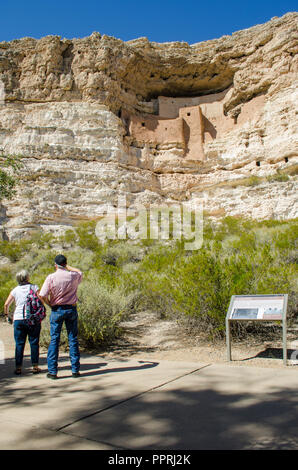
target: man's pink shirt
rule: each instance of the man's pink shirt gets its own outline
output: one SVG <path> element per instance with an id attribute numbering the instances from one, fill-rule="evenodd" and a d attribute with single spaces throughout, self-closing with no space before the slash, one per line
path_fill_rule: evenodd
<path id="1" fill-rule="evenodd" d="M 45 297 L 49 296 L 49 301 L 52 306 L 57 305 L 71 305 L 76 304 L 77 300 L 77 290 L 78 286 L 82 279 L 82 273 L 80 272 L 69 271 L 66 269 L 58 268 L 55 273 L 48 275 L 39 293 L 40 296 Z"/>

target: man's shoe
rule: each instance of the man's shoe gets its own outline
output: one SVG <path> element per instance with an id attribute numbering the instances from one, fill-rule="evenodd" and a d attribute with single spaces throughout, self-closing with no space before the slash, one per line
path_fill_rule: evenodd
<path id="1" fill-rule="evenodd" d="M 47 377 L 54 380 L 57 379 L 57 375 L 53 374 L 47 373 Z"/>
<path id="2" fill-rule="evenodd" d="M 72 377 L 76 378 L 81 376 L 80 372 L 75 372 L 77 373 L 72 373 Z"/>

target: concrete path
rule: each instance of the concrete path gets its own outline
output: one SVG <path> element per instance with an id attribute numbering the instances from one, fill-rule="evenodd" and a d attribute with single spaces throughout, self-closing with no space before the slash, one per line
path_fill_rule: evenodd
<path id="1" fill-rule="evenodd" d="M 14 344 L 12 340 L 12 329 L 9 325 L 0 323 L 0 339 L 4 343 L 5 363 L 0 365 L 0 449 L 72 449 L 122 450 L 165 449 L 177 450 L 210 449 L 298 449 L 297 411 L 298 401 L 298 376 L 296 367 L 281 369 L 259 368 L 196 362 L 148 361 L 134 358 L 106 360 L 104 356 L 86 355 L 82 357 L 81 377 L 77 379 L 72 378 L 67 354 L 60 354 L 59 378 L 54 382 L 46 377 L 47 368 L 45 353 L 41 357 L 42 374 L 36 375 L 31 374 L 29 347 L 25 351 L 24 371 L 21 377 L 14 376 Z"/>

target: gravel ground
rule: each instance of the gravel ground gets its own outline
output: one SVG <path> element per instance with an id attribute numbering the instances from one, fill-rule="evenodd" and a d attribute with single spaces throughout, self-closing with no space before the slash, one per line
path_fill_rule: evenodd
<path id="1" fill-rule="evenodd" d="M 151 360 L 159 360 L 213 363 L 227 363 L 227 350 L 225 341 L 214 343 L 209 343 L 199 337 L 194 337 L 187 334 L 183 328 L 174 321 L 160 319 L 157 315 L 151 312 L 140 312 L 132 316 L 122 324 L 123 334 L 117 341 L 99 354 L 107 359 L 124 358 L 139 358 Z M 284 367 L 282 355 L 282 340 L 273 342 L 250 341 L 243 342 L 232 341 L 232 361 L 228 364 L 235 365 L 261 367 L 280 368 Z M 13 327 L 7 323 L 0 321 L 0 339 L 5 342 L 6 353 L 14 354 L 14 346 Z M 298 367 L 298 337 L 288 334 L 288 367 Z M 25 355 L 31 352 L 27 341 Z M 294 354 L 296 360 L 293 360 Z"/>
<path id="2" fill-rule="evenodd" d="M 227 350 L 225 340 L 214 343 L 209 343 L 199 337 L 190 337 L 176 321 L 161 320 L 153 312 L 141 312 L 131 316 L 129 320 L 122 322 L 123 336 L 105 352 L 105 357 L 126 356 L 132 356 L 155 360 L 184 361 L 194 361 L 212 363 L 227 363 Z M 278 368 L 284 368 L 283 360 L 282 337 L 280 341 L 268 342 L 253 341 L 240 342 L 232 341 L 232 358 L 231 365 Z M 298 360 L 291 359 L 296 349 L 298 358 L 298 338 L 288 334 L 288 366 L 297 368 Z"/>

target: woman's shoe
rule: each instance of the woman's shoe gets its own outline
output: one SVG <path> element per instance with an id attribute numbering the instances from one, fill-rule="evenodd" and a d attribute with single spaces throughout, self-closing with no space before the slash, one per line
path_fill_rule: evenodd
<path id="1" fill-rule="evenodd" d="M 43 371 L 37 366 L 33 366 L 32 372 L 34 373 L 32 374 L 37 374 Z"/>
<path id="2" fill-rule="evenodd" d="M 23 370 L 19 367 L 15 369 L 14 374 L 17 375 L 21 375 L 22 371 Z"/>

